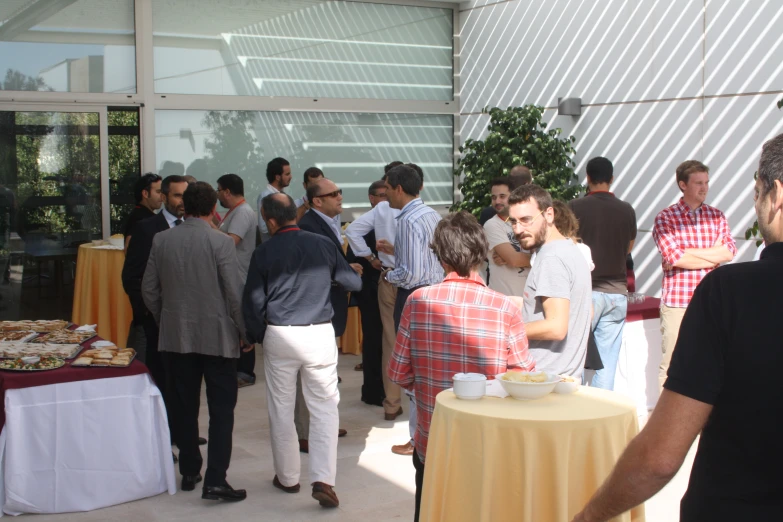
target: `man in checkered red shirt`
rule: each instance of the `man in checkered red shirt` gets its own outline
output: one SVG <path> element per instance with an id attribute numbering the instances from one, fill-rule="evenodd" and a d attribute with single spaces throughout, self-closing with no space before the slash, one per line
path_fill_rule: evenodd
<path id="1" fill-rule="evenodd" d="M 708 193 L 709 171 L 707 166 L 697 160 L 687 160 L 676 168 L 676 182 L 683 194 L 678 202 L 660 212 L 656 217 L 653 230 L 653 237 L 661 254 L 664 274 L 661 303 L 662 358 L 659 370 L 659 381 L 661 388 L 666 379 L 669 364 L 678 335 L 681 321 L 695 289 L 704 277 L 716 267 L 733 259 L 737 251 L 726 217 L 721 211 L 704 203 Z"/>
<path id="2" fill-rule="evenodd" d="M 415 290 L 408 299 L 402 313 L 395 348 L 389 364 L 388 373 L 391 380 L 407 390 L 415 390 L 417 421 L 414 443 L 413 462 L 416 472 L 415 522 L 418 520 L 428 436 L 437 394 L 451 387 L 454 374 L 465 372 L 493 375 L 504 373 L 508 368 L 531 371 L 535 369 L 535 362 L 530 354 L 520 307 L 505 296 L 486 287 L 477 271 L 488 253 L 488 244 L 483 229 L 472 215 L 464 211 L 444 217 L 435 228 L 431 248 L 446 272 L 444 282 Z"/>

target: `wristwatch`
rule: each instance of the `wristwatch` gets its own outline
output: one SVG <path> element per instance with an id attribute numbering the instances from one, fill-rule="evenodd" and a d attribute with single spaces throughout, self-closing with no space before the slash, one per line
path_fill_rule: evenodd
<path id="1" fill-rule="evenodd" d="M 370 261 L 371 263 L 375 260 L 379 258 L 373 253 L 371 253 L 371 257 Z"/>

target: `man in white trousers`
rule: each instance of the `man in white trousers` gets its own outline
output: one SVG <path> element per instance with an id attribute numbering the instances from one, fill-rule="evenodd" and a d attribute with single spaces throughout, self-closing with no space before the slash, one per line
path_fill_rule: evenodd
<path id="1" fill-rule="evenodd" d="M 261 209 L 271 235 L 270 240 L 260 245 L 252 256 L 243 298 L 243 313 L 250 342 L 263 343 L 268 408 L 275 471 L 274 486 L 288 493 L 297 493 L 300 488 L 300 456 L 294 418 L 297 373 L 301 373 L 304 398 L 310 413 L 309 446 L 310 481 L 312 485 L 312 495 L 323 507 L 338 507 L 339 501 L 335 492 L 338 429 L 339 425 L 338 404 L 337 348 L 331 321 L 333 313 L 330 297 L 332 280 L 349 291 L 360 291 L 361 280 L 332 241 L 322 236 L 300 230 L 296 223 L 296 205 L 289 195 L 279 193 L 262 199 Z"/>

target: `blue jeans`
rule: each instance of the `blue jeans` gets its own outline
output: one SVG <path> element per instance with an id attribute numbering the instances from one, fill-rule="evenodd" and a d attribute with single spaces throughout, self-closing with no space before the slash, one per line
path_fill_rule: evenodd
<path id="1" fill-rule="evenodd" d="M 622 338 L 627 312 L 627 296 L 623 294 L 610 294 L 593 291 L 592 298 L 594 313 L 592 323 L 592 327 L 597 348 L 601 357 L 604 368 L 597 371 L 592 382 L 592 386 L 613 391 L 615 374 L 622 342 Z"/>

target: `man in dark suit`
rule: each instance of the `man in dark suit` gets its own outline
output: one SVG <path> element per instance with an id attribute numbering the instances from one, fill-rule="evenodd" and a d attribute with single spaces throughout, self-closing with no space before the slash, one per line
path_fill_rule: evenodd
<path id="1" fill-rule="evenodd" d="M 158 350 L 159 327 L 147 308 L 142 297 L 142 282 L 155 235 L 182 223 L 185 211 L 182 196 L 189 185 L 183 176 L 171 175 L 163 179 L 161 186 L 163 206 L 160 212 L 153 217 L 138 222 L 133 229 L 127 249 L 122 274 L 123 287 L 130 300 L 133 312 L 133 323 L 142 325 L 146 339 L 146 353 L 139 353 L 139 357 L 148 366 L 151 376 L 160 390 L 169 411 L 169 406 L 166 372 Z M 169 415 L 169 423 L 172 433 L 172 437 L 176 442 L 176 429 Z M 200 439 L 200 443 L 206 443 L 206 439 Z"/>
<path id="2" fill-rule="evenodd" d="M 300 220 L 298 225 L 303 230 L 317 234 L 328 238 L 337 246 L 340 253 L 345 257 L 341 227 L 338 220 L 342 210 L 342 192 L 333 181 L 322 177 L 308 187 L 306 196 L 311 208 Z M 334 312 L 332 322 L 336 339 L 343 335 L 347 324 L 348 294 L 344 288 L 333 281 L 331 289 L 330 299 Z M 301 451 L 308 450 L 309 415 L 298 385 L 296 419 Z M 361 265 L 354 263 L 350 266 L 361 275 L 362 271 Z M 340 428 L 338 436 L 343 437 L 347 432 Z"/>
<path id="3" fill-rule="evenodd" d="M 362 267 L 362 290 L 355 294 L 361 315 L 362 333 L 362 363 L 355 369 L 363 371 L 363 383 L 361 391 L 361 400 L 368 404 L 382 406 L 385 396 L 383 377 L 382 351 L 383 329 L 378 298 L 378 288 L 382 265 L 378 257 L 375 232 L 370 223 L 362 223 L 360 219 L 349 225 L 345 232 L 350 245 L 357 245 L 359 254 L 355 253 L 352 246 L 348 248 L 347 257 L 350 262 L 358 262 Z M 386 201 L 386 191 L 385 182 L 381 180 L 373 183 L 369 186 L 368 196 L 372 209 L 381 201 Z M 368 256 L 360 255 L 369 252 Z"/>

